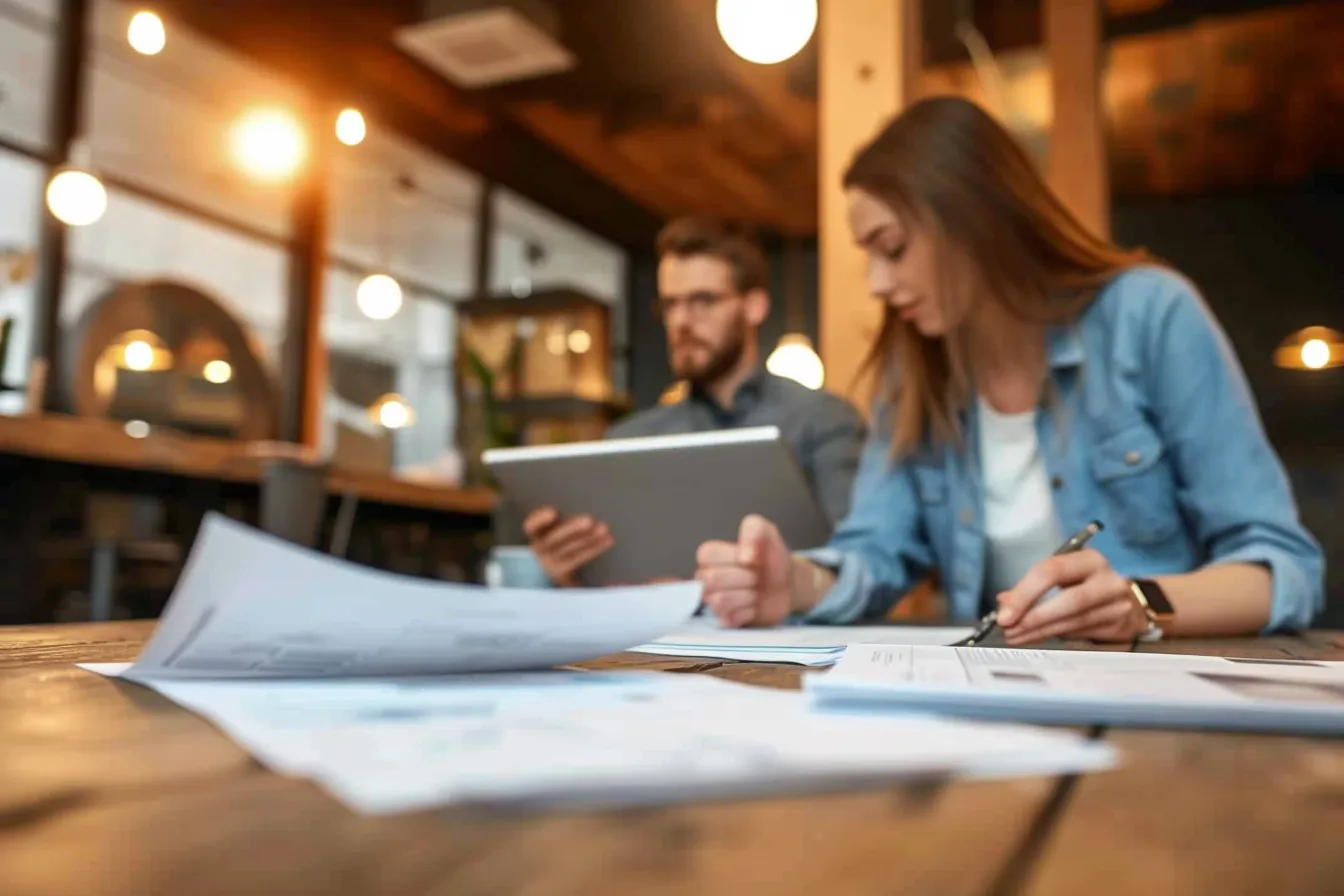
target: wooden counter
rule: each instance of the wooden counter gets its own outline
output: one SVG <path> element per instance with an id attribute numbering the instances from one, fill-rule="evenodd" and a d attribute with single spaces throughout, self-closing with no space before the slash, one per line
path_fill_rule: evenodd
<path id="1" fill-rule="evenodd" d="M 249 443 L 155 431 L 142 439 L 129 436 L 120 422 L 58 415 L 0 416 L 0 453 L 103 468 L 154 472 L 181 477 L 247 483 L 259 482 L 266 458 L 297 452 L 298 446 L 281 443 Z M 461 489 L 414 482 L 379 473 L 333 468 L 328 475 L 328 488 L 334 495 L 352 491 L 363 501 L 458 514 L 489 516 L 495 505 L 495 493 L 486 489 Z"/>

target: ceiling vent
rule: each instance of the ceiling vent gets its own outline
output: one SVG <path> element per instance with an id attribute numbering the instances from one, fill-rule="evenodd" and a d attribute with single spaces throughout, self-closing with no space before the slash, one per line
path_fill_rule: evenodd
<path id="1" fill-rule="evenodd" d="M 422 22 L 396 30 L 394 41 L 401 49 L 460 86 L 470 88 L 485 87 L 560 72 L 573 67 L 576 59 L 558 41 L 559 19 L 553 5 L 545 0 L 426 0 Z"/>

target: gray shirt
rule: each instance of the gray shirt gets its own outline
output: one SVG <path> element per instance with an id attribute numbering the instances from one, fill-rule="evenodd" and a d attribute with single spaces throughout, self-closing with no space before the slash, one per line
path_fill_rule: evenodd
<path id="1" fill-rule="evenodd" d="M 610 427 L 605 437 L 616 438 L 690 433 L 756 426 L 777 426 L 833 525 L 848 514 L 852 486 L 865 433 L 862 419 L 848 402 L 828 392 L 811 390 L 789 379 L 778 377 L 758 367 L 740 386 L 729 409 L 719 405 L 711 395 L 692 388 L 684 400 L 635 413 Z"/>

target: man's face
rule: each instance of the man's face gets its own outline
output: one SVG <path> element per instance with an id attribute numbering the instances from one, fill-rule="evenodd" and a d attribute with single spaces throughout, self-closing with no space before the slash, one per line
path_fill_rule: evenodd
<path id="1" fill-rule="evenodd" d="M 760 290 L 743 295 L 734 290 L 730 265 L 725 260 L 705 255 L 680 257 L 669 255 L 661 259 L 658 269 L 658 305 L 667 333 L 670 366 L 676 378 L 699 384 L 712 382 L 734 368 L 741 358 L 747 342 L 768 311 L 768 300 Z"/>

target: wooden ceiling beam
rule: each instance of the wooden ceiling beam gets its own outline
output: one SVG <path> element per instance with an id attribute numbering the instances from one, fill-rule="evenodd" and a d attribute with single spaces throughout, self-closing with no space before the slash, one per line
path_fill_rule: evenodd
<path id="1" fill-rule="evenodd" d="M 672 181 L 638 159 L 620 151 L 603 131 L 599 116 L 595 113 L 569 111 L 547 101 L 523 101 L 511 105 L 511 113 L 534 133 L 595 173 L 609 180 L 628 195 L 650 208 L 666 216 L 684 214 L 695 206 L 695 200 L 687 196 L 680 181 Z"/>
<path id="2" fill-rule="evenodd" d="M 304 0 L 230 0 L 226 3 L 189 0 L 162 0 L 160 12 L 291 80 L 325 103 L 353 103 L 365 109 L 374 126 L 384 126 L 618 244 L 636 246 L 646 243 L 662 224 L 658 215 L 506 116 L 499 114 L 403 55 L 390 42 L 389 19 L 360 17 L 368 5 L 335 2 L 318 17 Z"/>

